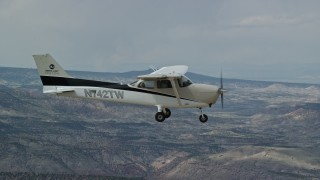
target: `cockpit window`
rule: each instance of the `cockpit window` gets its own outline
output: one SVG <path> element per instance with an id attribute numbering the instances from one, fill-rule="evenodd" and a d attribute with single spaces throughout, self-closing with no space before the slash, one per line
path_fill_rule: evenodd
<path id="1" fill-rule="evenodd" d="M 179 86 L 182 87 L 186 87 L 192 84 L 191 80 L 190 80 L 186 77 L 184 76 L 180 79 L 178 79 Z"/>
<path id="2" fill-rule="evenodd" d="M 155 82 L 153 81 L 141 81 L 138 86 L 138 87 L 142 88 L 153 89 L 155 88 Z"/>

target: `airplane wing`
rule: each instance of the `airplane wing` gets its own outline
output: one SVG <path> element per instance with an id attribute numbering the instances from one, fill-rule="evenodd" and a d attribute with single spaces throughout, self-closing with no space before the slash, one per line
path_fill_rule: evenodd
<path id="1" fill-rule="evenodd" d="M 182 77 L 187 71 L 188 70 L 188 66 L 182 65 L 175 65 L 177 66 L 172 66 L 164 67 L 156 71 L 146 75 L 142 75 L 137 77 L 138 79 L 147 80 L 167 79 L 170 80 L 170 81 L 172 85 L 173 91 L 177 99 L 177 101 L 180 107 L 182 104 L 180 98 L 180 96 L 177 89 L 176 84 L 177 79 Z"/>
<path id="2" fill-rule="evenodd" d="M 182 65 L 175 65 L 177 66 L 172 66 L 164 67 L 158 70 L 146 75 L 142 75 L 137 77 L 138 79 L 149 80 L 161 79 L 174 78 L 179 78 L 184 75 L 187 71 L 188 70 L 188 66 Z"/>

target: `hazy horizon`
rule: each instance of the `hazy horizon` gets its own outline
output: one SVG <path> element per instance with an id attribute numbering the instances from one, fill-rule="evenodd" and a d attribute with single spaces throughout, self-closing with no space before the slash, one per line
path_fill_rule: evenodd
<path id="1" fill-rule="evenodd" d="M 188 65 L 190 72 L 219 77 L 221 67 L 226 78 L 231 78 L 266 81 L 279 81 L 320 84 L 320 52 L 318 48 L 320 44 L 320 1 L 313 0 L 307 1 L 272 1 L 254 0 L 240 1 L 236 0 L 226 1 L 168 1 L 148 1 L 144 0 L 132 1 L 75 1 L 5 0 L 0 2 L 0 36 L 2 40 L 0 58 L 0 66 L 15 67 L 36 68 L 32 55 L 50 53 L 65 69 L 98 72 L 123 72 L 146 69 L 152 65 L 159 67 L 180 64 Z"/>
<path id="2" fill-rule="evenodd" d="M 267 80 L 253 79 L 245 78 L 229 77 L 225 77 L 224 73 L 223 75 L 223 79 L 238 80 L 253 81 L 257 81 L 275 83 L 287 83 L 292 84 L 290 83 L 297 84 L 305 84 L 316 85 L 320 85 L 319 83 L 305 82 L 299 82 L 291 81 L 288 79 L 280 79 L 274 78 L 274 80 Z M 112 71 L 108 72 L 100 71 L 80 70 L 78 70 L 64 69 L 68 72 L 69 71 L 74 72 L 101 73 L 115 73 L 113 74 L 120 73 L 126 73 L 144 71 L 152 71 L 152 69 L 147 67 L 145 69 L 141 69 L 124 71 Z M 220 78 L 220 74 L 215 76 L 214 75 L 210 75 L 204 74 L 197 72 L 188 71 L 188 73 L 192 73 L 197 75 L 206 76 L 214 78 Z M 14 68 L 31 69 L 37 71 L 37 68 L 35 67 L 14 67 L 0 66 L 0 68 Z M 199 83 L 198 81 L 194 81 L 194 83 Z M 188 75 L 187 73 L 187 77 L 189 77 Z M 75 76 L 75 78 L 79 78 L 77 77 Z M 145 74 L 140 74 L 143 75 Z M 193 80 L 192 78 L 191 80 Z"/>

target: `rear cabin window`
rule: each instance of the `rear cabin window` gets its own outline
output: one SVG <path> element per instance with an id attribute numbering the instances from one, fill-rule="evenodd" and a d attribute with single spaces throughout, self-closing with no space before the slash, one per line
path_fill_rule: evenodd
<path id="1" fill-rule="evenodd" d="M 153 81 L 143 81 L 139 83 L 138 87 L 142 88 L 153 89 L 155 88 L 155 82 Z"/>
<path id="2" fill-rule="evenodd" d="M 168 88 L 172 88 L 172 84 L 171 84 L 170 80 L 158 80 L 157 83 L 157 88 L 159 89 Z"/>

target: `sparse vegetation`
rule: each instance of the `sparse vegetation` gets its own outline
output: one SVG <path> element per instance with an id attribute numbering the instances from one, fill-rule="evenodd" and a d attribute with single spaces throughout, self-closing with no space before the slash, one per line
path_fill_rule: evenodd
<path id="1" fill-rule="evenodd" d="M 0 68 L 0 127 L 0 179 L 121 179 L 120 177 L 133 177 L 149 179 L 248 179 L 289 179 L 312 178 L 320 177 L 319 120 L 320 114 L 320 86 L 316 85 L 261 82 L 230 80 L 225 79 L 225 88 L 229 90 L 225 97 L 225 108 L 222 112 L 219 103 L 212 109 L 204 109 L 209 117 L 209 121 L 205 124 L 200 123 L 197 119 L 198 110 L 194 109 L 172 109 L 172 117 L 162 123 L 158 123 L 154 119 L 155 108 L 60 97 L 42 94 L 41 84 L 36 70 L 8 68 Z M 220 84 L 217 79 L 189 74 L 195 82 L 211 82 L 215 84 Z M 103 80 L 103 73 L 72 72 L 78 75 L 93 79 Z M 127 81 L 133 80 L 133 74 L 113 74 Z M 112 79 L 112 74 L 106 74 L 106 77 Z M 31 76 L 23 76 L 22 72 Z"/>

